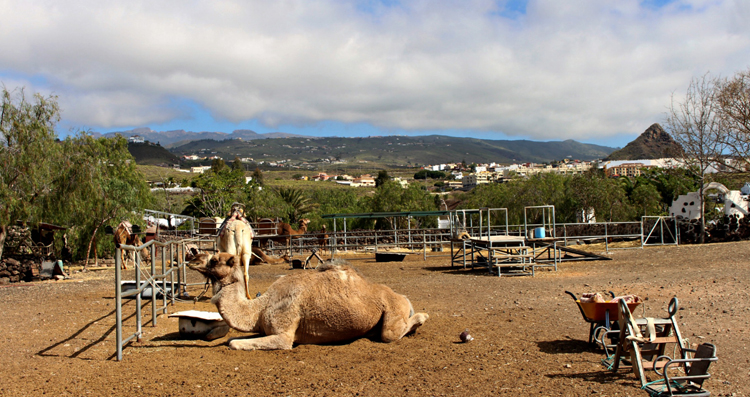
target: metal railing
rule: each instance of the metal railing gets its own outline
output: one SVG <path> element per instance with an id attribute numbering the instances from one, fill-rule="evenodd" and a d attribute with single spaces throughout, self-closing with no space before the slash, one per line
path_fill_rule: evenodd
<path id="1" fill-rule="evenodd" d="M 181 290 L 184 294 L 186 285 L 186 267 L 184 262 L 186 245 L 190 243 L 200 243 L 200 239 L 190 238 L 176 241 L 162 242 L 154 240 L 140 246 L 122 245 L 115 250 L 115 288 L 116 310 L 116 352 L 118 361 L 122 360 L 123 346 L 135 338 L 140 341 L 143 326 L 142 305 L 143 293 L 150 288 L 151 314 L 151 323 L 155 328 L 158 319 L 157 311 L 166 314 L 168 305 L 175 303 L 175 295 Z M 125 337 L 123 335 L 123 298 L 135 297 L 135 312 L 136 327 L 135 332 Z M 129 253 L 133 258 L 135 274 L 134 288 L 123 292 L 122 267 L 123 253 Z M 144 261 L 142 256 L 143 249 L 149 251 L 150 260 Z M 157 307 L 157 297 L 161 293 L 161 304 Z M 161 262 L 158 269 L 157 262 Z"/>
<path id="2" fill-rule="evenodd" d="M 641 247 L 655 245 L 679 245 L 679 226 L 676 217 L 672 216 L 643 216 L 641 221 L 643 225 L 643 231 L 649 231 L 641 234 Z M 653 225 L 649 224 L 652 219 L 653 221 Z"/>
<path id="3" fill-rule="evenodd" d="M 631 221 L 627 222 L 607 222 L 585 223 L 569 223 L 557 224 L 558 228 L 562 228 L 562 232 L 557 235 L 562 238 L 565 246 L 569 246 L 571 241 L 588 243 L 600 241 L 604 242 L 606 251 L 609 252 L 610 249 L 619 249 L 640 248 L 642 247 L 610 247 L 610 243 L 613 239 L 626 240 L 640 240 L 643 234 L 643 226 L 642 221 Z M 578 229 L 586 232 L 570 233 L 571 229 Z M 628 230 L 634 230 L 630 233 Z"/>
<path id="4" fill-rule="evenodd" d="M 547 228 L 547 237 L 552 237 L 565 246 L 602 242 L 606 251 L 624 249 L 640 248 L 651 245 L 677 244 L 675 223 L 665 224 L 673 217 L 645 217 L 640 221 L 583 223 L 558 223 L 553 226 L 549 223 L 510 225 L 486 225 L 469 226 L 464 229 L 472 236 L 501 235 L 523 236 L 533 238 L 534 229 L 541 227 Z M 454 233 L 446 229 L 426 228 L 422 229 L 380 230 L 355 230 L 320 233 L 309 233 L 294 237 L 291 241 L 291 247 L 270 241 L 266 247 L 269 251 L 280 254 L 287 253 L 303 253 L 313 248 L 330 250 L 333 256 L 340 252 L 377 252 L 389 249 L 405 249 L 413 252 L 418 251 L 431 252 L 441 252 L 444 244 L 449 244 L 454 237 Z M 612 241 L 638 241 L 639 245 L 632 247 L 616 247 L 611 245 Z M 325 245 L 321 246 L 321 240 L 328 235 Z M 657 222 L 652 224 L 654 218 Z"/>

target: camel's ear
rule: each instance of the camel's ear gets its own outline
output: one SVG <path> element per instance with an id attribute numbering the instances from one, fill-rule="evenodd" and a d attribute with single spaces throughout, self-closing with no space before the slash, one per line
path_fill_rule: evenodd
<path id="1" fill-rule="evenodd" d="M 233 267 L 239 263 L 238 258 L 238 257 L 233 255 L 227 259 L 226 262 L 225 262 L 228 267 Z"/>

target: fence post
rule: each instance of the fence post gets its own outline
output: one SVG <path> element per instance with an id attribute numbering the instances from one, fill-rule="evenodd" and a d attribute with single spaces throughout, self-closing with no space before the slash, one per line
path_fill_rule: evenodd
<path id="1" fill-rule="evenodd" d="M 156 307 L 157 281 L 154 277 L 156 269 L 155 265 L 156 255 L 156 247 L 153 243 L 150 248 L 150 260 L 151 298 L 151 305 L 152 327 L 156 327 L 157 323 Z"/>
<path id="2" fill-rule="evenodd" d="M 116 340 L 117 344 L 116 348 L 117 360 L 122 361 L 122 352 L 123 348 L 122 343 L 122 290 L 121 269 L 122 261 L 122 248 L 116 248 L 115 253 L 115 284 L 116 306 Z"/>
<path id="3" fill-rule="evenodd" d="M 606 223 L 604 224 L 605 228 L 605 251 L 608 252 L 609 252 L 608 245 L 608 231 L 607 229 L 608 223 Z"/>

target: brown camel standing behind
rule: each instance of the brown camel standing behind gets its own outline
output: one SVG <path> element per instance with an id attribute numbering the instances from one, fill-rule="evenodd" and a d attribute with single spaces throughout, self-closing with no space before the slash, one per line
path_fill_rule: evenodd
<path id="1" fill-rule="evenodd" d="M 277 237 L 273 238 L 273 241 L 289 246 L 292 239 L 300 238 L 303 235 L 307 233 L 307 226 L 311 220 L 308 219 L 299 219 L 298 230 L 295 230 L 287 223 L 282 222 L 278 224 L 277 231 Z"/>
<path id="2" fill-rule="evenodd" d="M 132 224 L 127 221 L 122 221 L 114 232 L 114 242 L 116 247 L 118 248 L 122 245 L 128 245 L 137 247 L 143 244 L 140 238 L 137 234 L 132 233 Z M 131 260 L 135 263 L 135 252 L 128 250 L 121 250 L 121 268 L 127 270 L 127 261 Z M 143 248 L 140 253 L 143 260 L 148 261 L 150 260 L 149 249 Z"/>
<path id="3" fill-rule="evenodd" d="M 327 233 L 326 225 L 324 224 L 318 234 L 318 244 L 321 252 L 325 252 L 329 242 L 329 236 Z"/>

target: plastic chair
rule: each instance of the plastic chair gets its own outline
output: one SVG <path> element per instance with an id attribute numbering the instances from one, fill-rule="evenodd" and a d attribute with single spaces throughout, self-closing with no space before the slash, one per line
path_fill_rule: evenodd
<path id="1" fill-rule="evenodd" d="M 687 354 L 690 350 L 685 347 L 675 316 L 678 310 L 678 298 L 672 298 L 668 307 L 669 317 L 657 319 L 651 318 L 634 319 L 627 305 L 623 302 L 619 301 L 619 336 L 611 369 L 616 372 L 621 367 L 630 366 L 644 387 L 649 385 L 644 370 L 651 369 L 657 370 L 668 363 L 663 358 L 672 359 L 664 355 L 667 343 L 675 343 L 679 351 L 679 359 L 687 359 Z M 629 358 L 629 362 L 625 360 L 627 354 Z"/>
<path id="2" fill-rule="evenodd" d="M 656 358 L 655 362 L 665 361 L 660 372 L 658 367 L 654 368 L 655 372 L 663 378 L 648 383 L 641 388 L 645 390 L 653 397 L 676 396 L 680 396 L 703 397 L 710 396 L 710 392 L 703 388 L 704 381 L 709 378 L 708 368 L 712 362 L 718 361 L 716 354 L 716 348 L 713 344 L 705 343 L 698 346 L 695 350 L 687 348 L 683 351 L 695 354 L 693 358 L 673 359 L 667 356 L 660 356 Z M 681 370 L 685 375 L 670 376 L 669 371 L 676 372 Z"/>

